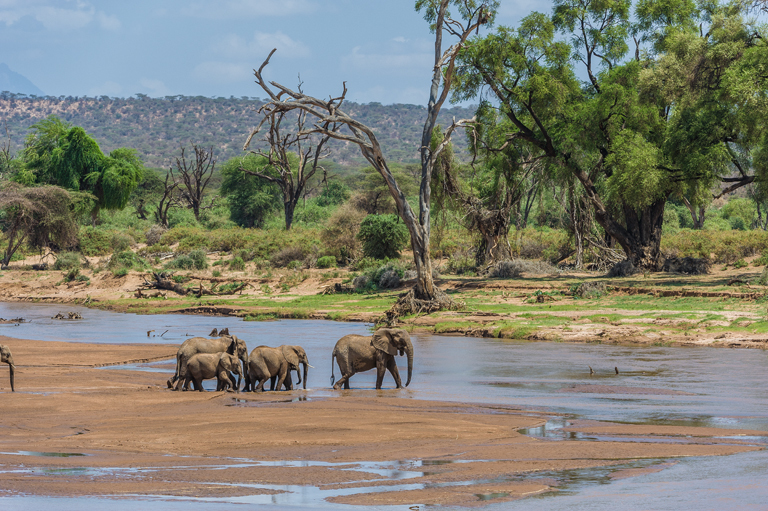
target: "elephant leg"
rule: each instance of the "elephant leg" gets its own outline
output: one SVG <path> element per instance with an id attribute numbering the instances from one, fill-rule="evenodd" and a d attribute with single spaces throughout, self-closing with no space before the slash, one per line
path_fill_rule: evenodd
<path id="1" fill-rule="evenodd" d="M 275 390 L 279 391 L 282 388 L 286 378 L 287 370 L 287 364 L 285 364 L 285 366 L 280 368 L 280 370 L 278 374 L 278 379 L 277 386 Z"/>
<path id="2" fill-rule="evenodd" d="M 387 368 L 395 380 L 396 386 L 398 389 L 402 388 L 401 381 L 395 358 L 391 357 L 387 364 Z"/>
<path id="3" fill-rule="evenodd" d="M 349 389 L 349 381 L 350 377 L 355 373 L 351 373 L 347 374 L 343 373 L 341 377 L 337 380 L 333 386 L 334 389 L 337 390 L 341 389 L 341 387 L 343 384 L 345 389 Z"/>
<path id="4" fill-rule="evenodd" d="M 376 370 L 377 368 L 376 388 L 377 390 L 381 389 L 383 381 L 384 376 L 386 371 L 386 366 L 383 360 L 378 360 Z"/>
<path id="5" fill-rule="evenodd" d="M 284 386 L 286 390 L 293 390 L 293 385 L 291 375 L 289 370 L 286 375 L 284 382 Z"/>
<path id="6" fill-rule="evenodd" d="M 272 375 L 270 379 L 270 391 L 278 390 L 280 390 L 275 388 L 276 381 L 277 379 L 277 375 Z"/>

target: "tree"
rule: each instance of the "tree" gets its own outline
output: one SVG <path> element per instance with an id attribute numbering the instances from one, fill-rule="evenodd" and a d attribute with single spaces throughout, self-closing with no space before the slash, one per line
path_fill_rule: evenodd
<path id="1" fill-rule="evenodd" d="M 241 158 L 234 158 L 227 161 L 222 168 L 223 179 L 220 192 L 228 200 L 231 220 L 245 228 L 262 227 L 267 215 L 279 207 L 282 196 L 281 189 L 275 184 L 244 171 L 244 169 L 256 172 L 262 172 L 269 164 L 264 157 L 251 154 Z"/>
<path id="2" fill-rule="evenodd" d="M 175 207 L 179 205 L 178 192 L 178 184 L 172 180 L 171 172 L 166 175 L 159 200 L 154 212 L 155 221 L 160 225 L 167 228 L 169 226 L 168 221 L 168 213 L 171 207 Z"/>
<path id="3" fill-rule="evenodd" d="M 100 209 L 115 210 L 124 208 L 143 175 L 143 165 L 135 150 L 124 148 L 115 149 L 108 157 L 104 155 L 95 140 L 80 127 L 72 127 L 53 116 L 33 125 L 26 140 L 24 154 L 27 167 L 35 174 L 37 182 L 57 185 L 71 190 L 88 192 L 97 197 L 91 212 L 94 223 Z"/>
<path id="4" fill-rule="evenodd" d="M 281 134 L 281 127 L 286 118 L 287 112 L 280 112 L 265 116 L 268 129 L 264 139 L 270 150 L 251 150 L 252 154 L 264 157 L 263 169 L 253 169 L 241 168 L 242 172 L 276 184 L 282 192 L 284 205 L 285 229 L 289 230 L 292 224 L 295 208 L 299 201 L 304 195 L 304 190 L 309 180 L 321 169 L 320 161 L 328 156 L 329 152 L 324 147 L 332 135 L 323 133 L 316 142 L 306 130 L 307 112 L 299 109 L 296 116 L 296 131 Z M 244 150 L 248 148 L 254 136 L 259 131 L 253 131 L 244 145 Z M 337 124 L 331 130 L 338 130 L 342 124 Z M 300 84 L 297 93 L 302 93 Z M 259 110 L 260 114 L 264 107 Z"/>
<path id="5" fill-rule="evenodd" d="M 619 243 L 634 266 L 657 270 L 661 264 L 660 242 L 664 208 L 669 197 L 709 190 L 717 183 L 734 181 L 741 187 L 750 180 L 745 171 L 739 178 L 728 178 L 739 160 L 727 147 L 740 139 L 735 120 L 744 113 L 735 101 L 724 101 L 725 80 L 736 63 L 742 61 L 751 48 L 765 45 L 753 35 L 755 29 L 741 19 L 742 5 L 694 4 L 685 0 L 669 2 L 642 0 L 635 7 L 636 24 L 630 25 L 630 0 L 556 0 L 552 18 L 536 12 L 523 19 L 517 29 L 502 27 L 486 37 L 475 39 L 462 50 L 459 59 L 464 72 L 455 76 L 455 99 L 473 99 L 482 91 L 488 91 L 499 104 L 499 113 L 506 118 L 509 139 L 525 143 L 534 154 L 544 156 L 552 166 L 565 170 L 580 184 L 596 221 L 607 234 Z M 630 32 L 638 43 L 634 58 L 625 60 Z M 589 80 L 581 84 L 576 77 L 574 62 L 579 63 Z M 570 38 L 571 45 L 554 37 L 558 31 Z M 640 43 L 652 46 L 641 58 Z"/>
<path id="6" fill-rule="evenodd" d="M 193 144 L 195 159 L 188 162 L 185 156 L 185 148 L 181 147 L 181 156 L 176 158 L 176 177 L 172 167 L 170 171 L 171 179 L 178 184 L 180 191 L 179 199 L 189 208 L 193 210 L 195 218 L 199 220 L 201 210 L 210 209 L 214 204 L 212 200 L 208 205 L 204 205 L 205 193 L 215 169 L 216 161 L 213 157 L 213 148 L 208 150 Z"/>
<path id="7" fill-rule="evenodd" d="M 31 246 L 39 249 L 48 248 L 66 249 L 76 245 L 78 241 L 78 228 L 72 213 L 72 201 L 67 191 L 59 187 L 47 186 L 24 188 L 15 183 L 7 183 L 0 192 L 0 209 L 3 213 L 2 224 L 8 243 L 2 257 L 2 266 L 7 266 L 15 252 L 26 242 Z"/>
<path id="8" fill-rule="evenodd" d="M 414 211 L 391 171 L 374 132 L 367 126 L 341 110 L 347 91 L 346 84 L 340 97 L 321 100 L 290 89 L 276 82 L 267 83 L 263 78 L 262 72 L 276 50 L 273 50 L 255 73 L 257 82 L 267 94 L 268 100 L 261 110 L 262 119 L 250 138 L 265 124 L 271 125 L 270 119 L 294 110 L 306 112 L 312 119 L 304 133 L 330 137 L 357 145 L 368 163 L 376 169 L 385 181 L 396 204 L 398 212 L 409 232 L 417 275 L 415 287 L 393 307 L 389 314 L 396 315 L 419 310 L 433 311 L 452 305 L 450 298 L 433 283 L 429 241 L 430 233 L 431 182 L 433 169 L 441 153 L 450 141 L 452 134 L 458 127 L 466 125 L 466 121 L 455 122 L 445 131 L 442 143 L 433 148 L 431 141 L 438 114 L 449 94 L 456 68 L 456 56 L 472 33 L 493 20 L 498 2 L 494 0 L 479 2 L 472 0 L 417 0 L 416 9 L 423 11 L 435 35 L 435 50 L 429 101 L 419 149 L 421 156 L 421 173 L 418 216 Z M 446 34 L 455 38 L 456 42 L 446 50 L 443 50 L 443 38 Z M 448 13 L 449 6 L 454 6 L 459 17 L 453 18 Z M 340 131 L 340 125 L 344 125 L 349 131 Z"/>

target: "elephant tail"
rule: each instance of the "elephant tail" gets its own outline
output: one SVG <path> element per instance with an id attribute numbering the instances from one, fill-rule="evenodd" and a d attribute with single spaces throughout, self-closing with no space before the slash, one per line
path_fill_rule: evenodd
<path id="1" fill-rule="evenodd" d="M 336 356 L 335 349 L 334 350 L 332 353 L 332 360 L 331 364 L 332 374 L 330 380 L 331 386 L 333 386 L 335 382 L 334 367 L 334 360 Z"/>

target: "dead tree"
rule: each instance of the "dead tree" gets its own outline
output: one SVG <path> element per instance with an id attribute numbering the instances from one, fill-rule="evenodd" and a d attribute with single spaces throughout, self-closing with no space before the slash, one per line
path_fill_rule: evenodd
<path id="1" fill-rule="evenodd" d="M 315 175 L 318 169 L 325 170 L 318 164 L 331 153 L 324 148 L 331 135 L 321 135 L 315 144 L 306 129 L 307 112 L 299 110 L 296 119 L 296 132 L 281 133 L 281 127 L 286 118 L 286 112 L 282 111 L 266 117 L 268 131 L 263 139 L 269 147 L 268 151 L 257 149 L 249 152 L 264 158 L 265 163 L 262 171 L 252 171 L 241 167 L 240 171 L 276 184 L 282 191 L 284 205 L 285 229 L 290 231 L 296 206 L 305 195 L 307 182 Z M 256 132 L 253 132 L 246 142 L 244 148 L 248 148 Z M 289 155 L 298 156 L 298 162 L 292 164 Z M 330 129 L 338 130 L 342 124 L 337 124 Z M 271 168 L 275 175 L 270 175 L 267 170 Z M 300 84 L 297 93 L 302 93 Z"/>
<path id="2" fill-rule="evenodd" d="M 164 227 L 168 227 L 168 212 L 171 207 L 178 206 L 179 204 L 177 193 L 178 185 L 172 178 L 172 174 L 170 171 L 165 178 L 163 193 L 154 212 L 156 222 Z"/>
<path id="3" fill-rule="evenodd" d="M 441 153 L 448 145 L 455 129 L 468 125 L 468 120 L 454 121 L 443 134 L 442 141 L 433 148 L 431 142 L 433 131 L 442 106 L 448 97 L 456 68 L 456 58 L 470 35 L 482 25 L 491 22 L 495 13 L 492 7 L 496 2 L 482 2 L 478 5 L 474 0 L 430 0 L 422 3 L 435 35 L 435 50 L 429 99 L 420 148 L 421 160 L 421 179 L 418 214 L 414 212 L 388 166 L 380 145 L 372 129 L 340 110 L 346 95 L 346 82 L 341 96 L 323 100 L 290 89 L 276 82 L 265 82 L 262 72 L 276 50 L 272 51 L 258 70 L 254 70 L 256 81 L 267 94 L 267 103 L 260 109 L 262 120 L 249 136 L 249 140 L 258 133 L 265 124 L 270 125 L 270 120 L 295 109 L 307 113 L 311 125 L 301 134 L 318 134 L 358 145 L 364 158 L 376 169 L 385 181 L 396 204 L 398 212 L 409 231 L 417 275 L 415 287 L 395 304 L 388 314 L 390 318 L 416 311 L 430 312 L 454 305 L 452 300 L 434 284 L 430 256 L 430 229 L 431 181 L 433 169 Z M 449 17 L 447 11 L 450 3 L 455 4 L 461 17 L 456 19 Z M 443 38 L 446 34 L 457 39 L 447 50 L 443 50 Z M 341 132 L 339 124 L 349 130 Z"/>
<path id="4" fill-rule="evenodd" d="M 184 147 L 181 148 L 181 156 L 176 158 L 176 170 L 179 177 L 173 175 L 173 169 L 171 169 L 171 176 L 174 182 L 178 183 L 180 191 L 179 198 L 188 208 L 193 210 L 196 219 L 199 220 L 200 211 L 213 207 L 213 202 L 203 207 L 205 192 L 215 169 L 216 161 L 213 157 L 213 148 L 208 150 L 193 144 L 195 156 L 194 162 L 186 160 Z"/>

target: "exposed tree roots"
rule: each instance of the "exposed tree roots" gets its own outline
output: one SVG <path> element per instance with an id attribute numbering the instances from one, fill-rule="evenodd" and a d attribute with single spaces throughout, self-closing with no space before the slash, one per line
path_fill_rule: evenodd
<path id="1" fill-rule="evenodd" d="M 455 301 L 442 290 L 435 288 L 435 298 L 428 300 L 417 298 L 415 287 L 399 297 L 397 301 L 386 313 L 385 323 L 392 324 L 400 317 L 415 314 L 428 314 L 443 310 L 456 310 L 464 307 L 464 303 Z"/>

